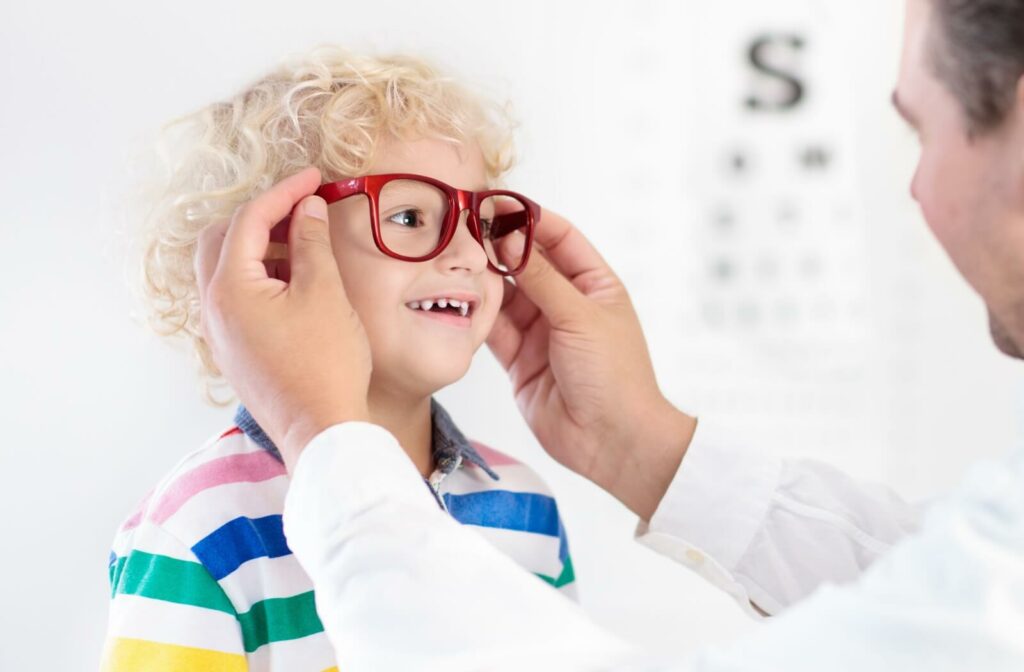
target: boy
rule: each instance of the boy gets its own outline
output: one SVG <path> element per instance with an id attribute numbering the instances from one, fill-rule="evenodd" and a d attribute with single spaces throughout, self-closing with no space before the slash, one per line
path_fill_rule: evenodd
<path id="1" fill-rule="evenodd" d="M 198 354 L 209 390 L 219 374 L 201 334 L 193 260 L 198 232 L 268 186 L 308 165 L 318 165 L 326 183 L 321 189 L 329 204 L 332 248 L 350 300 L 366 330 L 374 360 L 368 400 L 372 421 L 390 429 L 413 460 L 441 506 L 460 522 L 471 525 L 520 564 L 560 590 L 573 593 L 574 578 L 565 535 L 553 498 L 533 471 L 497 451 L 467 440 L 431 395 L 462 377 L 493 324 L 502 300 L 504 269 L 489 240 L 509 212 L 528 235 L 537 207 L 524 197 L 492 188 L 510 166 L 510 139 L 498 113 L 419 61 L 405 58 L 359 58 L 326 46 L 264 78 L 228 102 L 211 105 L 177 122 L 191 132 L 175 146 L 183 153 L 152 213 L 144 263 L 146 286 L 156 322 L 166 333 L 187 335 Z M 344 665 L 344 652 L 332 649 L 317 618 L 312 584 L 289 550 L 280 525 L 288 477 L 275 446 L 246 409 L 239 407 L 232 427 L 180 462 L 118 531 L 109 563 L 113 597 L 103 669 L 327 670 Z M 267 259 L 276 276 L 287 279 L 287 258 Z"/>

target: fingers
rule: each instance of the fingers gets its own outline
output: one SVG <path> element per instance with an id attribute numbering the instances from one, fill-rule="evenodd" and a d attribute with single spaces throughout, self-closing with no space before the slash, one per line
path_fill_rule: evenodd
<path id="1" fill-rule="evenodd" d="M 565 218 L 548 210 L 544 210 L 534 232 L 534 243 L 543 247 L 550 262 L 571 280 L 585 273 L 596 271 L 612 274 L 611 268 L 585 236 Z"/>
<path id="2" fill-rule="evenodd" d="M 300 202 L 292 216 L 289 231 L 289 247 L 291 284 L 298 292 L 328 282 L 341 282 L 336 260 L 331 246 L 326 202 L 318 196 L 309 196 Z"/>
<path id="3" fill-rule="evenodd" d="M 508 318 L 517 329 L 524 330 L 530 326 L 541 312 L 523 291 L 519 291 L 515 286 L 508 284 L 505 289 L 501 314 Z"/>
<path id="4" fill-rule="evenodd" d="M 580 292 L 542 253 L 531 254 L 524 270 L 516 276 L 516 296 L 503 312 L 508 315 L 508 309 L 517 305 L 518 295 L 522 294 L 538 309 L 542 312 L 554 328 L 568 328 L 586 309 L 587 300 Z M 501 254 L 509 260 L 509 267 L 517 267 L 525 242 L 525 236 L 518 231 L 504 238 Z"/>
<path id="5" fill-rule="evenodd" d="M 273 227 L 288 215 L 299 200 L 313 193 L 321 183 L 319 169 L 311 166 L 279 182 L 263 193 L 239 208 L 235 213 L 225 235 L 218 266 L 233 275 L 257 269 L 259 273 L 266 273 L 262 261 L 265 256 Z"/>

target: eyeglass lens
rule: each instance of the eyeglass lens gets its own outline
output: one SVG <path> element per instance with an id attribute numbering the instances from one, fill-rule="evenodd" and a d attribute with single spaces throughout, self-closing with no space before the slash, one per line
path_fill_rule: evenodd
<path id="1" fill-rule="evenodd" d="M 382 242 L 387 249 L 402 256 L 419 257 L 430 255 L 441 242 L 449 210 L 447 197 L 444 191 L 429 183 L 407 179 L 398 179 L 387 182 L 380 190 L 378 208 Z M 490 262 L 500 268 L 504 268 L 495 248 L 495 241 L 525 223 L 526 206 L 513 196 L 492 196 L 482 200 L 479 209 L 480 223 L 484 249 Z"/>

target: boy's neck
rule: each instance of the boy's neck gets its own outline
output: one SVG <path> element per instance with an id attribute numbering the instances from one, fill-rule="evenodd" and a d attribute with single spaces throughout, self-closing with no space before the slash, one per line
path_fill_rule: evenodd
<path id="1" fill-rule="evenodd" d="M 371 384 L 368 396 L 368 403 L 371 422 L 385 428 L 395 436 L 418 470 L 426 479 L 434 469 L 432 449 L 432 423 L 430 397 L 420 398 L 412 398 L 376 388 Z"/>

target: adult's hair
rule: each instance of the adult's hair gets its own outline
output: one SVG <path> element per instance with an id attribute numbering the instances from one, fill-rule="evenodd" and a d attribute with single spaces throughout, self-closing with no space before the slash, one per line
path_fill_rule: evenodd
<path id="1" fill-rule="evenodd" d="M 939 77 L 961 103 L 972 133 L 982 133 L 998 126 L 1003 122 L 1013 106 L 1019 80 L 1024 73 L 1024 0 L 931 0 L 933 4 L 932 60 Z"/>

